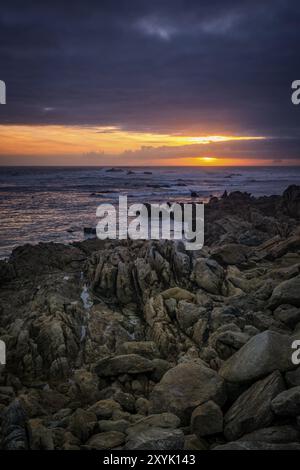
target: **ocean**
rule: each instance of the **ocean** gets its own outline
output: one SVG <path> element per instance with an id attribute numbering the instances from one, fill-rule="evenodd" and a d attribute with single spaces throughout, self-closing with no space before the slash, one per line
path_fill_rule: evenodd
<path id="1" fill-rule="evenodd" d="M 96 209 L 100 203 L 117 203 L 119 195 L 128 195 L 128 203 L 137 202 L 175 202 L 206 201 L 212 196 L 219 196 L 225 191 L 246 191 L 256 196 L 280 194 L 291 184 L 300 184 L 300 167 L 129 167 L 108 168 L 90 167 L 1 167 L 0 172 L 0 213 L 1 219 L 0 242 L 0 258 L 6 258 L 15 247 L 26 243 L 53 242 L 67 243 L 84 239 L 83 227 L 95 227 L 97 222 Z M 191 198 L 191 192 L 196 192 L 198 196 L 195 200 Z"/>

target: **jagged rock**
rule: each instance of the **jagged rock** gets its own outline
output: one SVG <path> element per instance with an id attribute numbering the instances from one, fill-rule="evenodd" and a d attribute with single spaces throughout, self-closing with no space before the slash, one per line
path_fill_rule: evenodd
<path id="1" fill-rule="evenodd" d="M 16 274 L 12 265 L 6 262 L 6 260 L 0 260 L 0 282 L 3 286 L 5 282 L 7 282 L 12 281 L 16 275 Z"/>
<path id="2" fill-rule="evenodd" d="M 80 269 L 85 259 L 85 257 L 81 250 L 73 246 L 56 243 L 40 243 L 34 246 L 27 244 L 14 249 L 10 259 L 10 261 L 17 276 L 25 278 L 29 278 L 36 275 L 54 272 L 56 270 L 63 270 L 69 268 L 74 269 Z"/>
<path id="3" fill-rule="evenodd" d="M 219 433 L 221 433 L 223 429 L 223 416 L 222 412 L 220 408 L 217 404 L 212 401 L 209 401 L 199 406 L 193 411 L 191 419 L 191 431 L 199 438 Z"/>
<path id="4" fill-rule="evenodd" d="M 136 411 L 141 415 L 148 415 L 149 409 L 149 400 L 146 399 L 142 397 L 139 397 L 136 401 Z"/>
<path id="5" fill-rule="evenodd" d="M 178 301 L 183 300 L 193 302 L 195 298 L 194 294 L 186 290 L 179 287 L 174 287 L 161 292 L 161 295 L 165 300 L 170 299 L 174 299 Z"/>
<path id="6" fill-rule="evenodd" d="M 125 342 L 120 346 L 119 351 L 120 354 L 126 354 L 124 355 L 133 354 L 137 354 L 141 356 L 143 356 L 149 359 L 151 359 L 159 357 L 159 352 L 156 345 L 153 341 L 131 341 L 129 342 Z"/>
<path id="7" fill-rule="evenodd" d="M 123 409 L 128 412 L 133 413 L 135 412 L 135 399 L 133 395 L 129 393 L 126 393 L 120 390 L 117 390 L 113 396 L 113 399 L 122 406 Z"/>
<path id="8" fill-rule="evenodd" d="M 144 357 L 137 354 L 126 354 L 122 355 L 119 355 L 102 359 L 95 367 L 95 372 L 101 377 L 109 377 L 116 376 L 124 374 L 137 374 L 151 372 L 154 370 L 154 366 L 150 360 Z"/>
<path id="9" fill-rule="evenodd" d="M 238 331 L 232 331 L 230 330 L 218 332 L 218 331 L 212 335 L 210 343 L 214 348 L 218 354 L 221 359 L 227 359 L 243 346 L 246 344 L 249 339 L 248 335 L 242 332 Z"/>
<path id="10" fill-rule="evenodd" d="M 268 244 L 264 247 L 260 247 L 259 251 L 262 252 L 265 258 L 270 260 L 274 260 L 283 256 L 290 252 L 298 251 L 300 247 L 300 238 L 299 234 L 290 236 L 286 239 L 280 240 L 274 240 L 274 243 Z"/>
<path id="11" fill-rule="evenodd" d="M 168 429 L 158 428 L 152 427 L 129 438 L 124 448 L 127 450 L 156 450 L 154 451 L 163 450 L 178 450 L 183 448 L 184 440 L 184 435 L 182 431 L 178 429 Z"/>
<path id="12" fill-rule="evenodd" d="M 122 304 L 126 304 L 132 302 L 134 299 L 133 288 L 131 282 L 131 270 L 132 268 L 130 264 L 126 264 L 121 261 L 118 264 L 117 268 L 116 285 L 115 283 L 116 291 L 116 295 L 118 299 Z M 113 289 L 113 285 L 111 288 Z"/>
<path id="13" fill-rule="evenodd" d="M 74 384 L 74 392 L 75 398 L 79 399 L 81 403 L 85 404 L 89 404 L 94 403 L 99 399 L 99 382 L 98 377 L 94 374 L 84 369 L 75 371 L 73 376 Z"/>
<path id="14" fill-rule="evenodd" d="M 44 406 L 44 402 L 42 405 L 42 400 L 39 392 L 37 391 L 30 391 L 29 393 L 25 394 L 20 394 L 18 397 L 18 401 L 20 402 L 21 406 L 24 410 L 26 415 L 29 419 L 37 417 L 46 415 L 46 411 Z M 53 412 L 58 411 L 52 409 L 51 411 Z"/>
<path id="15" fill-rule="evenodd" d="M 288 326 L 288 327 L 293 328 L 300 322 L 300 309 L 296 307 L 286 304 L 288 305 L 284 304 L 276 308 L 274 312 L 274 316 L 276 320 L 280 321 Z"/>
<path id="16" fill-rule="evenodd" d="M 42 383 L 37 385 L 37 389 L 31 389 L 26 393 L 18 395 L 18 399 L 27 414 L 28 418 L 34 418 L 40 416 L 57 413 L 60 409 L 66 408 L 66 404 L 68 403 L 68 397 L 64 394 L 50 388 L 49 386 Z"/>
<path id="17" fill-rule="evenodd" d="M 54 450 L 54 444 L 52 432 L 48 429 L 42 424 L 42 420 L 38 419 L 30 420 L 29 424 L 31 429 L 32 437 L 32 442 L 31 446 L 32 450 Z"/>
<path id="18" fill-rule="evenodd" d="M 27 417 L 23 407 L 18 399 L 16 399 L 3 411 L 1 417 L 2 421 L 1 430 L 1 438 L 2 436 L 1 448 L 4 450 L 26 450 L 30 449 L 31 445 L 31 432 Z"/>
<path id="19" fill-rule="evenodd" d="M 88 261 L 87 274 L 91 282 L 91 286 L 93 290 L 101 296 L 107 297 L 111 297 L 116 294 L 116 289 L 117 273 L 118 271 L 117 266 L 118 260 L 113 259 L 109 260 L 109 250 L 103 250 L 93 254 Z M 128 288 L 130 289 L 130 285 Z M 124 285 L 123 288 L 124 291 Z"/>
<path id="20" fill-rule="evenodd" d="M 292 443 L 271 443 L 260 441 L 244 441 L 240 441 L 230 442 L 226 444 L 217 446 L 212 450 L 249 450 L 281 450 L 285 451 L 296 450 L 300 450 L 300 444 L 296 442 Z"/>
<path id="21" fill-rule="evenodd" d="M 141 432 L 143 432 L 149 428 L 155 428 L 174 429 L 180 426 L 180 419 L 175 415 L 171 413 L 162 413 L 160 414 L 153 414 L 141 419 L 132 425 L 127 428 L 127 434 L 130 438 L 135 435 L 137 435 Z"/>
<path id="22" fill-rule="evenodd" d="M 177 320 L 180 326 L 185 332 L 195 324 L 201 314 L 201 310 L 198 306 L 193 304 L 186 301 L 179 301 L 178 303 L 178 307 L 176 315 Z M 206 312 L 205 311 L 205 309 L 202 309 L 202 311 Z"/>
<path id="23" fill-rule="evenodd" d="M 204 343 L 207 341 L 209 333 L 209 323 L 208 318 L 202 318 L 196 322 L 193 328 L 193 334 L 192 338 L 196 345 L 200 348 L 202 348 Z"/>
<path id="24" fill-rule="evenodd" d="M 52 420 L 48 423 L 48 427 L 52 429 L 60 428 L 64 429 L 68 427 L 69 422 L 69 418 L 72 413 L 72 409 L 68 408 L 59 411 L 52 416 Z"/>
<path id="25" fill-rule="evenodd" d="M 274 290 L 270 299 L 269 304 L 270 308 L 274 309 L 283 304 L 288 304 L 292 305 L 296 307 L 300 307 L 300 275 L 285 281 L 279 284 Z"/>
<path id="26" fill-rule="evenodd" d="M 126 246 L 119 245 L 113 249 L 108 249 L 94 254 L 89 260 L 87 268 L 88 276 L 92 283 L 92 288 L 97 294 L 109 299 L 117 298 L 120 303 L 125 304 L 131 302 L 139 302 L 148 298 L 152 295 L 169 287 L 178 279 L 182 279 L 184 284 L 190 272 L 188 255 L 180 251 L 177 245 L 171 242 L 162 243 L 161 241 L 153 242 L 146 244 L 140 241 L 135 241 Z"/>
<path id="27" fill-rule="evenodd" d="M 186 450 L 194 451 L 197 450 L 208 450 L 208 445 L 203 439 L 199 439 L 196 435 L 192 434 L 185 436 L 184 445 L 183 449 Z"/>
<path id="28" fill-rule="evenodd" d="M 299 218 L 300 216 L 300 186 L 294 185 L 290 185 L 283 193 L 281 206 L 284 211 L 292 217 Z"/>
<path id="29" fill-rule="evenodd" d="M 164 302 L 165 305 L 169 316 L 172 318 L 174 318 L 176 314 L 177 310 L 177 301 L 173 298 L 168 298 L 170 299 L 165 299 Z"/>
<path id="30" fill-rule="evenodd" d="M 112 417 L 112 416 L 115 412 L 120 410 L 121 408 L 120 404 L 115 401 L 116 400 L 109 399 L 105 399 L 97 402 L 88 408 L 88 411 L 93 413 L 96 415 L 97 419 L 107 419 Z"/>
<path id="31" fill-rule="evenodd" d="M 250 248 L 244 245 L 239 244 L 235 244 L 231 243 L 233 244 L 229 244 L 214 248 L 211 253 L 211 257 L 222 265 L 234 265 L 238 266 L 242 265 L 247 262 L 249 256 L 251 252 Z"/>
<path id="32" fill-rule="evenodd" d="M 228 443 L 223 447 L 258 449 L 297 448 L 299 439 L 298 391 L 292 390 L 272 396 L 276 386 L 265 377 L 280 368 L 288 387 L 300 387 L 300 374 L 291 361 L 293 340 L 298 339 L 299 327 L 300 232 L 296 216 L 299 187 L 288 191 L 283 199 L 279 196 L 256 198 L 237 192 L 206 205 L 205 248 L 196 252 L 185 251 L 184 244 L 171 241 L 87 241 L 68 246 L 49 244 L 17 248 L 8 262 L 0 262 L 0 336 L 7 344 L 7 368 L 0 367 L 0 406 L 3 448 L 70 449 L 119 448 L 125 445 L 124 434 L 131 427 L 130 443 L 134 448 L 199 449 L 213 448 L 227 438 L 241 440 Z M 216 429 L 217 419 L 210 419 L 207 440 L 190 434 L 190 417 L 205 409 L 209 404 L 216 409 L 224 404 L 225 417 L 236 407 L 235 414 L 225 427 L 225 434 Z M 7 411 L 16 399 L 27 416 L 7 422 Z M 180 418 L 185 435 L 183 439 L 175 429 Z M 178 414 L 170 420 L 163 418 L 162 410 Z M 86 442 L 96 432 L 95 443 Z M 229 400 L 225 405 L 225 384 Z M 274 413 L 272 406 L 278 407 L 278 415 Z M 138 443 L 139 433 L 146 433 Z M 160 416 L 147 416 L 154 411 Z"/>
<path id="33" fill-rule="evenodd" d="M 81 442 L 84 442 L 92 435 L 97 422 L 97 418 L 95 413 L 78 408 L 69 419 L 69 429 L 73 435 L 77 437 Z"/>
<path id="34" fill-rule="evenodd" d="M 192 280 L 194 280 L 198 286 L 202 288 L 208 292 L 212 294 L 220 294 L 222 291 L 222 286 L 224 281 L 225 275 L 223 268 L 214 260 L 210 259 L 200 258 L 196 260 L 192 275 Z"/>
<path id="35" fill-rule="evenodd" d="M 300 414 L 300 386 L 298 386 L 282 392 L 273 399 L 271 405 L 273 410 L 276 415 L 283 416 L 296 416 Z"/>
<path id="36" fill-rule="evenodd" d="M 111 431 L 109 432 L 105 432 L 93 435 L 88 441 L 84 447 L 85 448 L 91 450 L 98 450 L 113 449 L 123 444 L 125 439 L 125 435 L 121 432 L 115 431 Z"/>
<path id="37" fill-rule="evenodd" d="M 97 306 L 91 308 L 87 326 L 86 337 L 84 345 L 84 354 L 86 363 L 90 364 L 97 363 L 102 358 L 115 354 L 117 350 L 123 342 L 129 341 L 132 339 L 132 335 L 125 327 L 124 316 L 119 313 L 114 311 L 103 305 Z M 137 330 L 139 326 L 135 325 L 135 329 Z"/>
<path id="38" fill-rule="evenodd" d="M 250 337 L 252 337 L 260 333 L 259 329 L 252 325 L 245 325 L 244 329 L 244 333 L 246 334 Z"/>
<path id="39" fill-rule="evenodd" d="M 239 440 L 246 441 L 252 441 L 272 443 L 282 443 L 299 442 L 300 435 L 300 431 L 293 426 L 289 425 L 283 425 L 279 426 L 275 426 L 256 430 L 248 434 L 243 435 L 243 437 Z"/>
<path id="40" fill-rule="evenodd" d="M 176 415 L 181 418 L 182 422 L 187 422 L 190 418 L 193 409 L 209 400 L 214 400 L 218 405 L 223 405 L 226 399 L 226 395 L 224 383 L 222 379 L 216 372 L 199 362 L 194 362 L 190 361 L 178 365 L 167 372 L 159 383 L 154 388 L 150 396 L 150 402 L 151 412 L 156 413 L 160 413 L 168 411 Z"/>
<path id="41" fill-rule="evenodd" d="M 147 337 L 156 343 L 160 352 L 161 358 L 167 359 L 177 357 L 180 351 L 182 341 L 180 341 L 180 332 L 174 325 L 172 320 L 168 314 L 162 296 L 158 294 L 158 296 L 150 298 L 146 304 L 144 312 L 146 322 L 148 326 L 147 331 Z"/>
<path id="42" fill-rule="evenodd" d="M 61 448 L 64 450 L 80 450 L 80 440 L 73 435 L 73 434 L 69 432 L 65 432 L 63 436 L 63 442 Z"/>
<path id="43" fill-rule="evenodd" d="M 157 358 L 158 359 L 153 359 L 152 362 L 154 367 L 154 371 L 150 374 L 150 378 L 155 382 L 159 382 L 163 376 L 168 370 L 172 368 L 172 364 L 169 362 L 165 360 Z"/>
<path id="44" fill-rule="evenodd" d="M 288 386 L 291 387 L 300 386 L 300 367 L 297 367 L 295 370 L 287 372 L 285 375 L 285 379 Z"/>
<path id="45" fill-rule="evenodd" d="M 238 351 L 223 364 L 219 372 L 224 379 L 230 382 L 250 382 L 265 376 L 275 370 L 286 371 L 294 367 L 291 361 L 291 340 L 289 336 L 280 334 L 276 332 L 267 330 L 253 337 Z"/>
<path id="46" fill-rule="evenodd" d="M 247 245 L 245 246 L 251 247 L 255 247 L 260 245 L 268 239 L 268 235 L 265 233 L 261 231 L 254 228 L 245 231 L 237 236 L 237 240 L 238 244 Z"/>
<path id="47" fill-rule="evenodd" d="M 256 312 L 252 312 L 246 313 L 245 318 L 246 321 L 250 323 L 256 328 L 262 332 L 266 330 L 274 330 L 277 326 L 279 331 L 283 333 L 284 333 L 282 324 L 274 320 L 273 316 L 268 316 L 264 314 L 260 311 Z"/>
<path id="48" fill-rule="evenodd" d="M 256 430 L 271 425 L 274 418 L 274 415 L 271 407 L 271 403 L 274 397 L 284 390 L 284 383 L 280 373 L 276 371 L 264 379 L 255 383 L 238 398 L 224 416 L 224 432 L 225 436 L 229 441 L 237 439 L 246 434 Z"/>
<path id="49" fill-rule="evenodd" d="M 49 376 L 54 380 L 62 379 L 67 378 L 70 374 L 70 368 L 68 360 L 65 356 L 60 358 L 56 359 L 51 364 Z"/>
<path id="50" fill-rule="evenodd" d="M 15 393 L 13 388 L 9 386 L 0 386 L 0 404 L 7 406 L 13 401 L 15 397 Z"/>
<path id="51" fill-rule="evenodd" d="M 123 433 L 125 433 L 130 424 L 129 422 L 123 419 L 119 419 L 121 420 L 102 420 L 98 421 L 98 428 L 100 433 L 107 432 L 115 431 Z"/>

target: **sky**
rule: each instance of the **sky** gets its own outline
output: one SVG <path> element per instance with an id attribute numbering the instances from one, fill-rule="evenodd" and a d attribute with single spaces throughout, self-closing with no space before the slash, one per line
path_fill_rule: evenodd
<path id="1" fill-rule="evenodd" d="M 300 107 L 291 103 L 292 82 L 300 78 L 299 46 L 300 42 L 300 4 L 298 0 L 241 0 L 237 1 L 227 0 L 132 0 L 32 1 L 2 0 L 0 6 L 0 79 L 6 83 L 6 105 L 0 105 L 0 165 L 287 165 L 300 165 Z"/>

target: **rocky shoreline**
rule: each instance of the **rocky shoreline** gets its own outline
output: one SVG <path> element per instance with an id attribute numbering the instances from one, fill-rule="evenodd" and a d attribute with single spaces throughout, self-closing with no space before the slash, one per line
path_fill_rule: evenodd
<path id="1" fill-rule="evenodd" d="M 7 262 L 0 262 L 0 337 L 7 346 L 7 365 L 0 368 L 1 449 L 89 449 L 205 450 L 300 449 L 300 367 L 292 363 L 292 343 L 300 337 L 300 186 L 291 186 L 280 196 L 254 198 L 246 193 L 224 193 L 223 198 L 212 198 L 205 208 L 205 247 L 198 252 L 186 252 L 182 243 L 130 241 L 115 242 L 92 239 L 66 246 L 59 244 L 26 245 L 15 249 Z"/>

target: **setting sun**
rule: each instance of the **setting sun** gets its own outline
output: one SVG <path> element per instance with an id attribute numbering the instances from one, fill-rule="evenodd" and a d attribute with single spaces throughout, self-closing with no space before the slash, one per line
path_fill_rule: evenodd
<path id="1" fill-rule="evenodd" d="M 213 163 L 217 161 L 217 158 L 213 157 L 198 157 L 198 160 L 201 162 L 209 164 L 209 163 Z"/>

